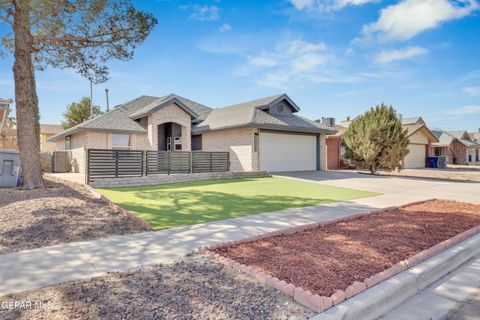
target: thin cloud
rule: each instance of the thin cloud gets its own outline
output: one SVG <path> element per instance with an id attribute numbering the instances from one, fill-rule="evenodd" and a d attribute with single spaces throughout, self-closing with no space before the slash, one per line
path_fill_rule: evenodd
<path id="1" fill-rule="evenodd" d="M 232 29 L 231 25 L 230 25 L 226 23 L 224 24 L 223 25 L 219 27 L 219 31 L 222 32 L 226 32 L 231 30 Z"/>
<path id="2" fill-rule="evenodd" d="M 373 38 L 382 41 L 408 40 L 427 30 L 435 28 L 448 21 L 462 18 L 471 14 L 479 8 L 479 4 L 477 0 L 459 0 L 455 1 L 443 0 L 405 0 L 387 7 L 381 10 L 379 19 L 375 22 L 363 26 L 363 37 L 356 40 L 358 41 L 367 40 Z"/>
<path id="3" fill-rule="evenodd" d="M 465 115 L 480 114 L 480 105 L 468 105 L 470 106 L 465 106 L 458 108 L 453 109 L 445 111 L 446 114 L 453 115 Z"/>
<path id="4" fill-rule="evenodd" d="M 476 86 L 472 86 L 463 88 L 463 91 L 473 96 L 480 95 L 480 85 Z"/>
<path id="5" fill-rule="evenodd" d="M 359 6 L 364 5 L 369 3 L 373 3 L 380 2 L 380 0 L 326 0 L 328 1 L 322 0 L 290 0 L 290 3 L 298 10 L 307 10 L 311 11 L 314 10 L 318 11 L 323 12 L 335 11 L 340 10 L 348 6 Z"/>
<path id="6" fill-rule="evenodd" d="M 379 64 L 385 64 L 390 63 L 395 61 L 399 61 L 409 59 L 427 54 L 428 50 L 424 48 L 420 47 L 405 47 L 407 48 L 399 49 L 387 50 L 383 50 L 375 56 L 374 61 Z"/>
<path id="7" fill-rule="evenodd" d="M 191 13 L 190 18 L 196 20 L 203 21 L 201 22 L 208 21 L 214 21 L 220 19 L 220 11 L 218 7 L 214 5 L 204 5 L 202 6 L 198 5 L 194 5 L 192 8 L 194 12 Z"/>

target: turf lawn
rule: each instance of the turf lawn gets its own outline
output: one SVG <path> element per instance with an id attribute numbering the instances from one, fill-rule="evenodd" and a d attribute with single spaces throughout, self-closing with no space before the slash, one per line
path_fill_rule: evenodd
<path id="1" fill-rule="evenodd" d="M 274 177 L 270 178 L 238 179 L 201 181 L 152 186 L 99 189 L 98 191 L 123 208 L 149 222 L 153 230 L 163 229 L 212 221 L 257 214 L 291 208 L 302 207 L 377 195 L 371 192 L 342 188 L 290 179 Z"/>

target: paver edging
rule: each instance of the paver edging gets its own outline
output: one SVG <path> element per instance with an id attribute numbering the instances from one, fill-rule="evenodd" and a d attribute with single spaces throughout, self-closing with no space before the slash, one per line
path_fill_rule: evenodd
<path id="1" fill-rule="evenodd" d="M 322 312 L 346 300 L 351 298 L 380 283 L 456 245 L 475 235 L 480 233 L 480 225 L 476 226 L 453 237 L 424 250 L 368 278 L 361 282 L 356 281 L 344 290 L 338 290 L 329 297 L 325 296 L 321 296 L 303 288 L 271 276 L 250 266 L 238 263 L 232 259 L 224 257 L 210 250 L 242 243 L 251 242 L 279 235 L 287 235 L 334 223 L 351 220 L 356 218 L 390 211 L 413 205 L 425 203 L 437 199 L 429 199 L 410 203 L 400 206 L 381 209 L 326 221 L 288 228 L 283 230 L 266 233 L 262 235 L 250 237 L 239 240 L 226 242 L 214 245 L 201 247 L 194 251 L 199 253 L 203 253 L 231 268 L 250 275 L 266 285 L 275 288 L 299 303 L 317 312 Z"/>
<path id="2" fill-rule="evenodd" d="M 98 199 L 102 201 L 108 205 L 112 210 L 119 214 L 124 216 L 128 219 L 133 221 L 137 223 L 145 229 L 145 231 L 149 231 L 152 229 L 151 228 L 150 224 L 146 221 L 132 214 L 126 210 L 120 207 L 114 203 L 109 199 L 88 185 L 85 185 L 95 199 Z"/>

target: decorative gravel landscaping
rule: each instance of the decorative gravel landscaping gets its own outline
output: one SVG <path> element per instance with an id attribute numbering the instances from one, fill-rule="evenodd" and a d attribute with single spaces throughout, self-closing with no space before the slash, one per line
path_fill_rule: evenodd
<path id="1" fill-rule="evenodd" d="M 216 248 L 213 252 L 244 265 L 249 266 L 266 274 L 322 296 L 329 297 L 338 290 L 343 291 L 356 282 L 361 282 L 421 252 L 457 235 L 480 225 L 480 205 L 470 204 L 444 200 L 433 200 L 384 212 L 362 216 L 348 220 L 332 223 L 291 234 L 273 236 L 258 240 Z"/>
<path id="2" fill-rule="evenodd" d="M 127 234 L 144 231 L 145 227 L 138 222 L 116 213 L 105 202 L 94 198 L 88 188 L 84 185 L 51 177 L 45 177 L 47 188 L 32 190 L 8 189 L 0 189 L 0 209 L 2 221 L 0 225 L 0 254 L 18 251 L 69 242 L 105 237 L 111 235 Z"/>
<path id="3" fill-rule="evenodd" d="M 98 191 L 123 208 L 149 222 L 152 229 L 156 230 L 256 214 L 291 208 L 303 207 L 378 195 L 378 193 L 342 188 L 290 179 L 273 178 L 214 180 L 151 186 L 98 189 Z"/>
<path id="4" fill-rule="evenodd" d="M 310 318 L 314 313 L 297 304 L 279 292 L 258 284 L 246 275 L 228 269 L 201 256 L 193 256 L 172 265 L 160 265 L 137 269 L 124 273 L 112 273 L 106 276 L 29 291 L 18 294 L 0 297 L 0 306 L 10 301 L 41 301 L 44 309 L 36 310 L 0 309 L 0 319 L 151 319 L 301 319 Z"/>

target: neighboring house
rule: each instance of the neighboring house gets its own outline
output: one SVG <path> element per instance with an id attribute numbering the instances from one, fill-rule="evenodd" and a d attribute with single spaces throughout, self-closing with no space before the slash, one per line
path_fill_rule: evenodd
<path id="1" fill-rule="evenodd" d="M 408 133 L 408 137 L 410 142 L 408 146 L 409 154 L 401 161 L 400 166 L 403 168 L 422 168 L 426 167 L 427 157 L 429 156 L 430 144 L 438 141 L 436 137 L 427 127 L 422 117 L 401 118 L 402 126 Z M 347 120 L 341 122 L 341 125 L 336 126 L 337 132 L 336 134 L 327 136 L 327 159 L 328 169 L 334 170 L 340 168 L 342 159 L 344 159 L 345 150 L 345 146 L 343 142 L 342 137 L 351 121 L 349 117 Z"/>
<path id="2" fill-rule="evenodd" d="M 427 157 L 430 156 L 430 148 L 432 143 L 438 142 L 437 137 L 428 129 L 424 120 L 420 117 L 410 117 L 401 119 L 402 127 L 407 131 L 409 142 L 408 148 L 409 152 L 406 157 L 402 160 L 401 165 L 402 168 L 425 168 L 427 163 Z"/>
<path id="3" fill-rule="evenodd" d="M 431 131 L 438 137 L 439 141 L 440 142 L 432 144 L 432 154 L 436 156 L 448 156 L 448 164 L 471 165 L 480 164 L 480 143 L 471 138 L 471 135 L 464 131 L 446 131 L 436 128 Z"/>
<path id="4" fill-rule="evenodd" d="M 51 137 L 63 131 L 63 127 L 61 125 L 47 124 L 40 124 L 40 152 L 56 151 L 56 144 L 53 142 L 46 141 Z M 0 148 L 14 149 L 18 149 L 17 134 L 17 129 L 13 128 L 5 128 L 0 135 Z"/>
<path id="5" fill-rule="evenodd" d="M 479 142 L 480 144 L 480 129 L 478 129 L 478 132 L 475 132 L 469 133 L 470 139 L 476 142 Z"/>
<path id="6" fill-rule="evenodd" d="M 71 150 L 72 160 L 77 163 L 79 172 L 85 172 L 85 148 L 188 151 L 230 151 L 231 171 L 253 171 L 264 170 L 271 171 L 322 170 L 326 168 L 326 158 L 325 135 L 335 133 L 335 129 L 296 115 L 300 109 L 285 93 L 221 108 L 214 109 L 173 94 L 162 97 L 142 96 L 119 106 L 114 109 L 51 137 L 49 141 L 57 143 L 57 150 Z"/>
<path id="7" fill-rule="evenodd" d="M 9 99 L 4 99 L 0 98 L 0 133 L 1 133 L 6 123 L 7 111 L 10 105 L 13 101 Z"/>
<path id="8" fill-rule="evenodd" d="M 40 124 L 40 148 L 41 152 L 51 151 L 55 151 L 56 149 L 56 143 L 52 142 L 49 142 L 48 139 L 64 131 L 63 127 L 61 125 L 49 124 Z"/>

